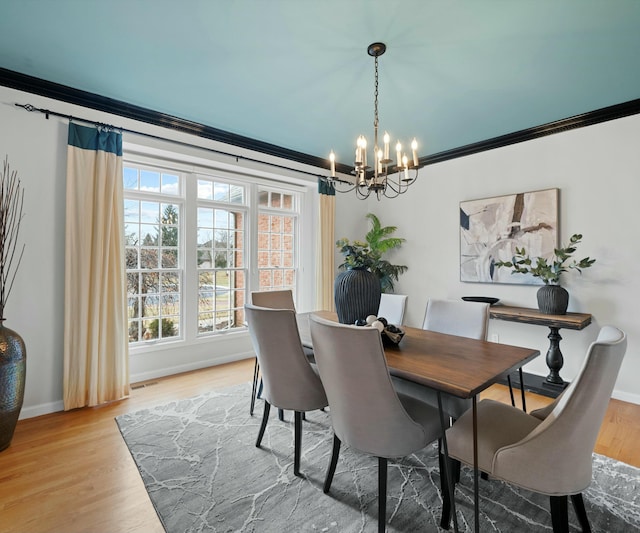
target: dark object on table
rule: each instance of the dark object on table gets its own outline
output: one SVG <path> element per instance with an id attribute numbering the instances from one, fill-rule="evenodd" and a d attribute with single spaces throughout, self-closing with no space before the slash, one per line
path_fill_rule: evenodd
<path id="1" fill-rule="evenodd" d="M 398 345 L 402 339 L 405 334 L 401 329 L 393 325 L 388 325 L 381 333 L 383 344 L 388 345 Z"/>
<path id="2" fill-rule="evenodd" d="M 479 296 L 464 296 L 466 297 L 462 297 L 462 300 L 470 302 L 476 302 L 487 303 L 491 305 L 493 305 L 499 302 L 499 298 Z"/>

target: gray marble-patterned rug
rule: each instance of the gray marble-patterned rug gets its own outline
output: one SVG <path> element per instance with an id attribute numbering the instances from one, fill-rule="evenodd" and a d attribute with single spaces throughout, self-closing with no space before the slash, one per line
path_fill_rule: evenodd
<path id="1" fill-rule="evenodd" d="M 253 417 L 248 414 L 250 384 L 244 384 L 197 397 L 119 416 L 116 420 L 140 472 L 150 497 L 167 532 L 356 532 L 375 531 L 377 527 L 377 460 L 343 447 L 330 494 L 322 494 L 322 484 L 331 453 L 331 434 L 329 413 L 319 411 L 308 413 L 303 428 L 301 469 L 304 479 L 293 476 L 293 427 L 291 412 L 282 423 L 273 409 L 261 450 L 254 446 L 263 410 L 259 401 Z M 387 514 L 389 532 L 437 531 L 441 510 L 436 448 L 431 446 L 398 462 L 389 462 Z M 640 531 L 640 469 L 594 454 L 594 480 L 584 497 L 593 531 L 623 533 Z M 481 531 L 506 532 L 551 531 L 547 498 L 495 481 L 481 481 Z M 463 467 L 461 483 L 457 486 L 456 498 L 460 531 L 473 531 L 473 485 L 469 470 Z M 571 531 L 580 531 L 571 505 L 569 511 Z"/>

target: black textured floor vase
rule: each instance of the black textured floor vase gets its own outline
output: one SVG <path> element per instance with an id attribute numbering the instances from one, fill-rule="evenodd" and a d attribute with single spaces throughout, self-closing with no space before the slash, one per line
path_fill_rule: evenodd
<path id="1" fill-rule="evenodd" d="M 345 324 L 353 324 L 360 319 L 364 319 L 369 315 L 377 315 L 381 297 L 381 288 L 379 278 L 368 270 L 353 268 L 340 273 L 335 280 L 334 289 L 335 304 L 339 322 Z"/>
<path id="2" fill-rule="evenodd" d="M 569 294 L 567 290 L 558 285 L 544 285 L 539 289 L 537 293 L 538 307 L 541 312 L 545 314 L 560 315 L 566 314 L 569 300 Z"/>
<path id="3" fill-rule="evenodd" d="M 26 372 L 26 351 L 23 339 L 14 331 L 5 327 L 0 321 L 0 451 L 6 449 L 11 442 L 23 402 Z"/>

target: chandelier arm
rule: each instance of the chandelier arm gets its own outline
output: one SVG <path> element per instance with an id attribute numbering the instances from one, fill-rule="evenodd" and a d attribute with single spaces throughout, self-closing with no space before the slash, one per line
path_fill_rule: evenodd
<path id="1" fill-rule="evenodd" d="M 345 184 L 349 182 L 340 181 L 338 186 L 335 182 L 334 184 L 334 188 L 337 192 L 344 193 L 348 193 L 356 189 L 358 187 L 354 184 L 351 184 L 348 186 Z M 346 188 L 339 188 L 337 187 L 342 187 L 344 186 Z"/>
<path id="2" fill-rule="evenodd" d="M 356 190 L 356 197 L 363 200 L 368 198 L 370 196 L 372 189 L 367 187 L 366 190 L 366 194 L 361 191 L 365 188 L 361 187 L 357 187 Z"/>

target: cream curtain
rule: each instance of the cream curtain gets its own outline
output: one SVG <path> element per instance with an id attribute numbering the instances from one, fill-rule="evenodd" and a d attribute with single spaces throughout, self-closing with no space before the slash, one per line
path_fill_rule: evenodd
<path id="1" fill-rule="evenodd" d="M 335 264 L 334 258 L 335 246 L 335 190 L 333 185 L 319 178 L 318 182 L 319 200 L 318 238 L 316 295 L 317 309 L 322 310 L 334 310 L 334 296 Z"/>
<path id="2" fill-rule="evenodd" d="M 122 153 L 122 135 L 117 132 L 70 123 L 68 143 L 66 211 L 64 369 L 64 410 L 85 406 L 91 406 L 129 396 L 128 346 L 124 254 Z"/>

